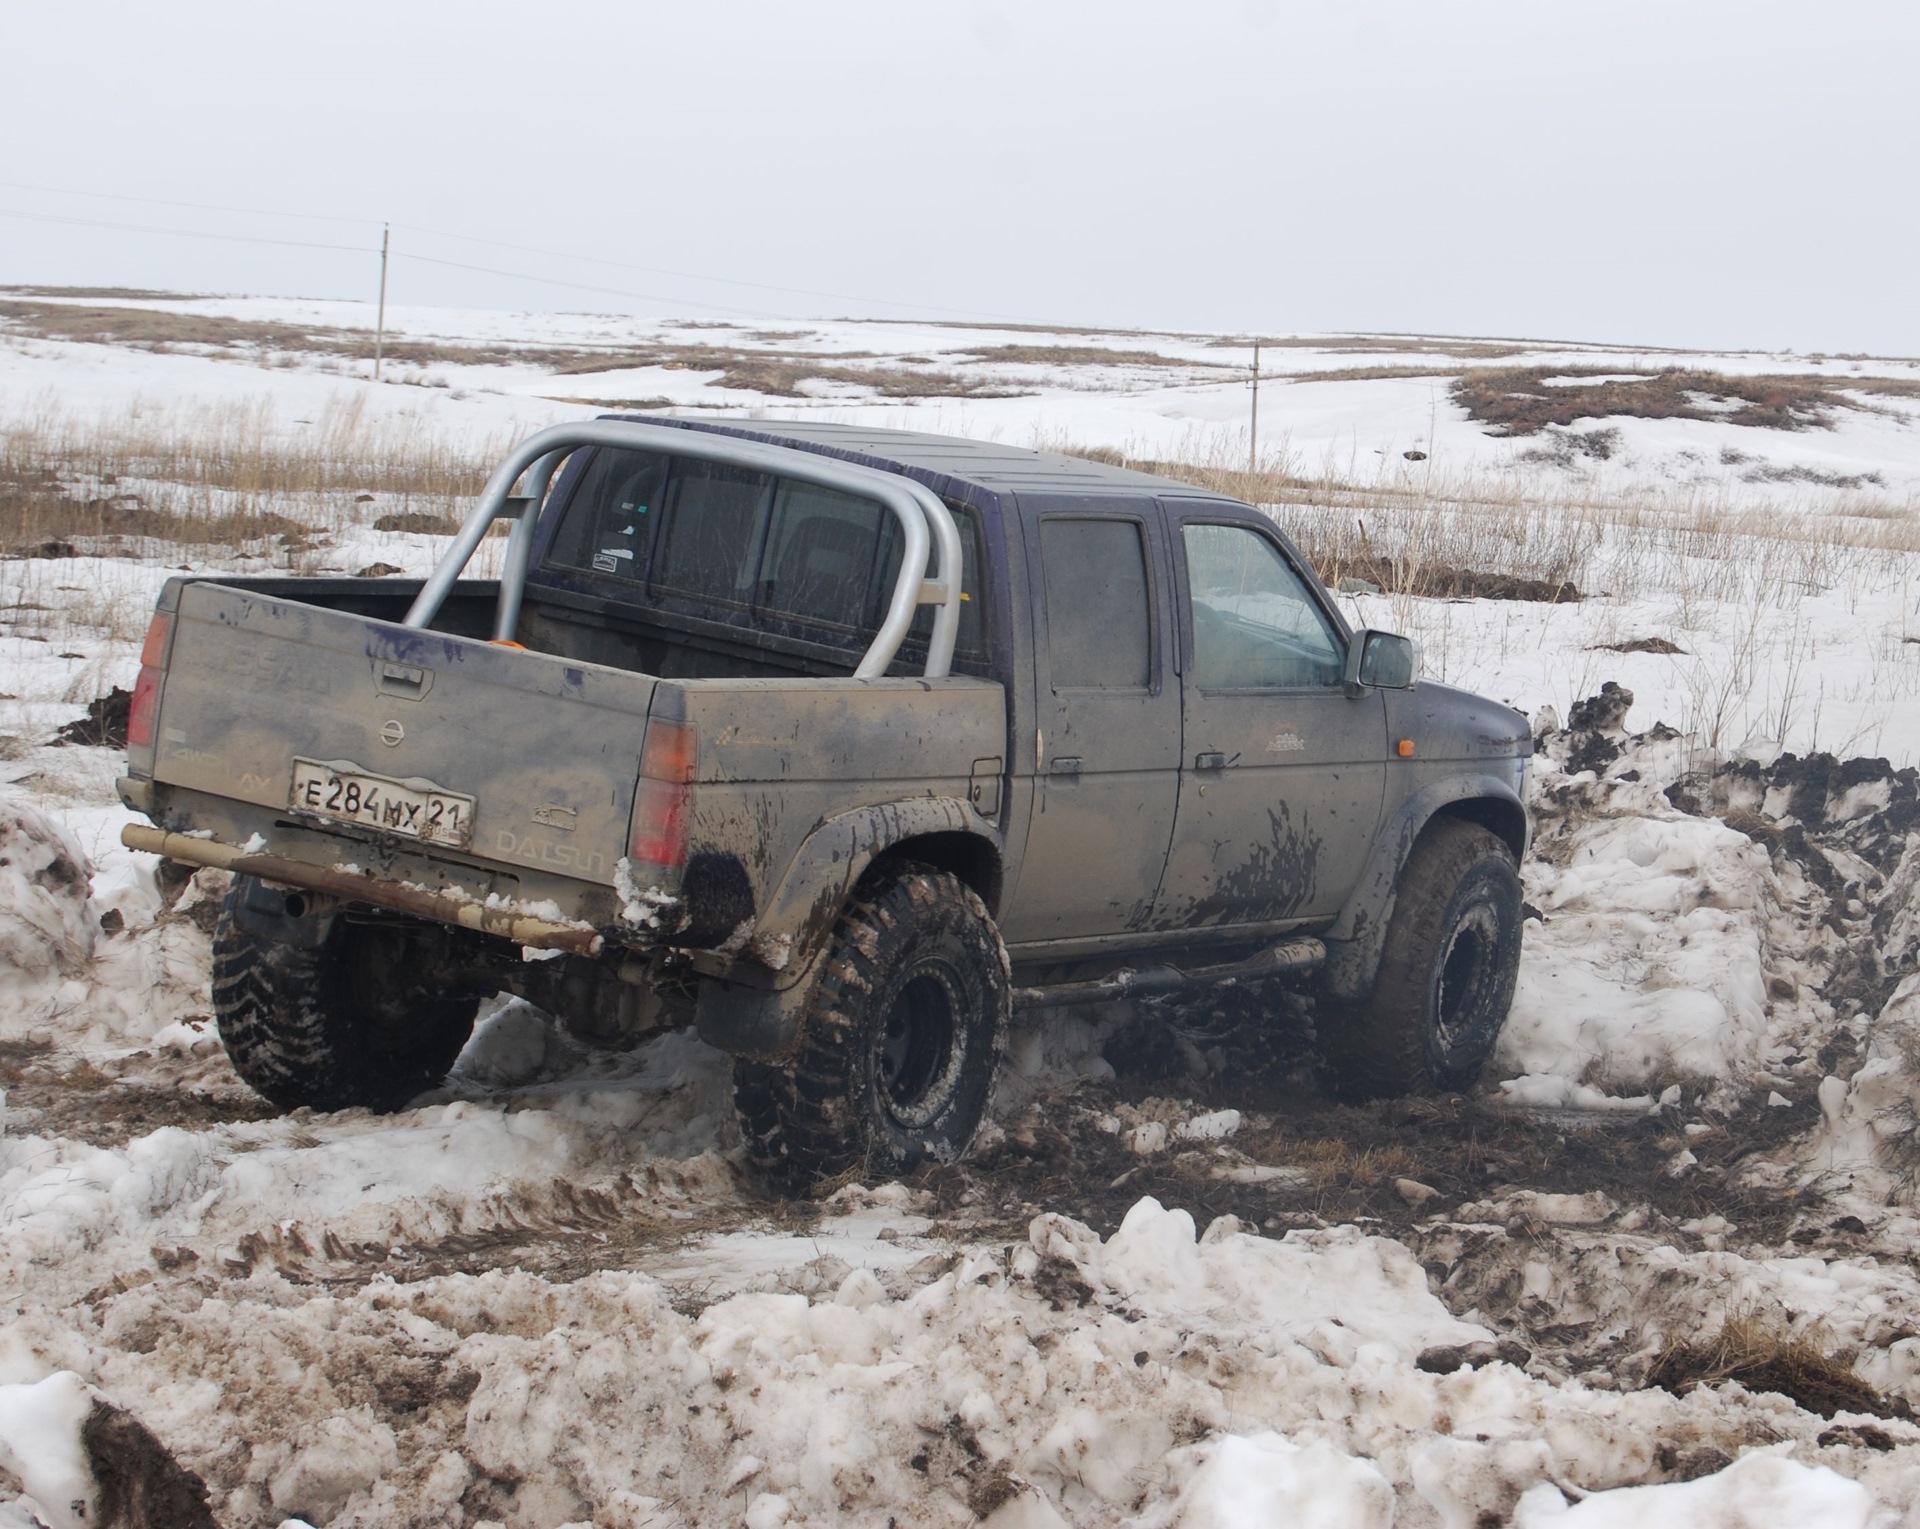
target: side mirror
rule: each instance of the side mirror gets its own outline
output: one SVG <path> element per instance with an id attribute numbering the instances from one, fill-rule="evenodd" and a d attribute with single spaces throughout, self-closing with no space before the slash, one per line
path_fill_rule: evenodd
<path id="1" fill-rule="evenodd" d="M 1353 635 L 1347 654 L 1346 686 L 1349 694 L 1357 694 L 1366 688 L 1412 688 L 1419 678 L 1419 648 L 1414 641 L 1402 635 L 1371 629 L 1363 629 Z"/>

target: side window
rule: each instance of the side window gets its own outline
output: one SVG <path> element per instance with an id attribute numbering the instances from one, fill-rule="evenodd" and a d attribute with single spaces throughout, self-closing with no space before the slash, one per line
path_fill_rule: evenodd
<path id="1" fill-rule="evenodd" d="M 1272 542 L 1245 526 L 1187 523 L 1183 528 L 1194 636 L 1193 678 L 1202 689 L 1292 689 L 1339 685 L 1344 677 L 1344 651 L 1335 631 L 1298 575 Z"/>
<path id="2" fill-rule="evenodd" d="M 1151 612 L 1141 525 L 1130 520 L 1053 517 L 1042 520 L 1040 529 L 1051 684 L 1054 689 L 1146 690 L 1151 684 Z"/>
<path id="3" fill-rule="evenodd" d="M 677 460 L 667 486 L 664 526 L 654 564 L 652 584 L 678 593 L 743 604 L 752 601 L 763 511 L 774 485 L 771 477 L 753 470 L 692 459 Z"/>
<path id="4" fill-rule="evenodd" d="M 763 569 L 760 605 L 772 612 L 858 629 L 867 615 L 872 567 L 883 520 L 892 520 L 891 512 L 875 501 L 796 481 L 783 481 L 776 496 Z"/>
<path id="5" fill-rule="evenodd" d="M 551 564 L 639 582 L 644 581 L 654 526 L 660 516 L 660 496 L 667 477 L 667 458 L 648 452 L 600 449 L 594 455 L 575 492 L 546 557 Z"/>

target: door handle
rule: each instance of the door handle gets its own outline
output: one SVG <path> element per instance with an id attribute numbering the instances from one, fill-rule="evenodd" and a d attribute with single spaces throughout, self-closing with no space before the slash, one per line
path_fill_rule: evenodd
<path id="1" fill-rule="evenodd" d="M 1205 751 L 1197 754 L 1195 760 L 1195 768 L 1201 770 L 1223 770 L 1228 764 L 1226 753 L 1219 751 Z"/>
<path id="2" fill-rule="evenodd" d="M 376 688 L 379 693 L 396 698 L 417 701 L 422 699 L 432 688 L 434 677 L 433 670 L 390 661 L 378 662 L 376 673 Z"/>
<path id="3" fill-rule="evenodd" d="M 1050 773 L 1058 776 L 1079 777 L 1082 769 L 1082 759 L 1078 756 L 1055 756 L 1050 762 Z"/>

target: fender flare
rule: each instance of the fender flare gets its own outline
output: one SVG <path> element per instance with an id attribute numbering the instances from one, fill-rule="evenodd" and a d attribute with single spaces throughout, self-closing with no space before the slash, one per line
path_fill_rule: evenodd
<path id="1" fill-rule="evenodd" d="M 1435 817 L 1463 802 L 1487 802 L 1500 817 L 1520 824 L 1516 861 L 1523 859 L 1532 834 L 1527 808 L 1509 781 L 1495 775 L 1477 772 L 1450 776 L 1430 784 L 1406 800 L 1378 832 L 1358 882 L 1336 919 L 1323 936 L 1329 952 L 1320 983 L 1329 996 L 1354 1001 L 1370 992 L 1393 911 L 1398 878 L 1421 833 Z M 1514 836 L 1502 833 L 1511 845 Z"/>
<path id="2" fill-rule="evenodd" d="M 932 834 L 959 834 L 985 841 L 997 858 L 1004 843 L 999 828 L 957 797 L 930 797 L 867 806 L 824 820 L 810 834 L 761 909 L 743 954 L 750 959 L 736 962 L 725 977 L 710 976 L 700 983 L 697 1024 L 702 1040 L 735 1054 L 776 1057 L 791 1047 L 814 974 L 837 918 L 861 876 L 886 851 L 904 842 Z"/>

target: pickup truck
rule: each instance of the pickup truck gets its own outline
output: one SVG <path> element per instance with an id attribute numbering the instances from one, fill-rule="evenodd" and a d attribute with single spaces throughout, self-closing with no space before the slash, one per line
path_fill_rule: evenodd
<path id="1" fill-rule="evenodd" d="M 490 994 L 524 994 L 584 1038 L 616 1046 L 683 1024 L 733 1056 L 737 1112 L 750 1161 L 772 1186 L 794 1193 L 853 1168 L 892 1173 L 964 1152 L 986 1109 L 1014 1011 L 1121 998 L 1183 1002 L 1230 983 L 1278 1004 L 1309 996 L 1326 1078 L 1348 1097 L 1463 1089 L 1478 1076 L 1507 1014 L 1519 956 L 1529 727 L 1511 708 L 1420 678 L 1407 638 L 1349 627 L 1308 564 L 1266 513 L 1201 489 L 1097 462 L 968 440 L 832 425 L 613 416 L 538 432 L 503 461 L 433 576 L 423 580 L 175 577 L 159 595 L 134 696 L 122 800 L 153 823 L 124 829 L 129 847 L 236 873 L 215 931 L 212 978 L 218 1029 L 239 1076 L 280 1107 L 397 1109 L 445 1076 Z M 498 580 L 462 577 L 482 539 L 509 521 Z"/>

